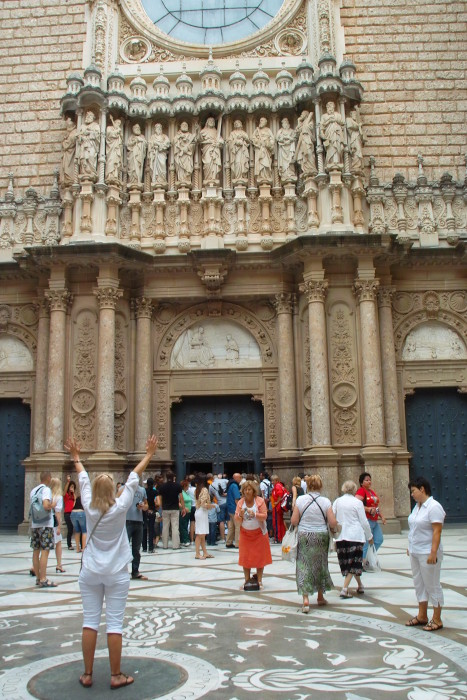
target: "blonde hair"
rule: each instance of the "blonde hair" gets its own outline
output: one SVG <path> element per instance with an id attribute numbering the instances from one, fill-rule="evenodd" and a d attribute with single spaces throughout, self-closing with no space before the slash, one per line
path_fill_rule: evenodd
<path id="1" fill-rule="evenodd" d="M 115 502 L 115 485 L 113 479 L 109 474 L 104 473 L 97 475 L 92 484 L 92 494 L 91 507 L 96 509 L 105 514 Z"/>
<path id="2" fill-rule="evenodd" d="M 343 484 L 341 489 L 342 493 L 347 494 L 355 495 L 355 494 L 357 490 L 357 485 L 352 480 L 348 480 L 343 483 Z"/>
<path id="3" fill-rule="evenodd" d="M 317 474 L 313 475 L 307 476 L 306 475 L 305 480 L 307 484 L 308 491 L 321 491 L 323 484 L 321 477 Z"/>
<path id="4" fill-rule="evenodd" d="M 255 496 L 259 496 L 259 487 L 258 483 L 254 480 L 250 479 L 247 479 L 241 486 L 241 491 L 242 497 L 244 494 L 244 490 L 245 492 L 246 488 L 251 487 L 254 492 Z"/>
<path id="5" fill-rule="evenodd" d="M 59 479 L 55 477 L 51 478 L 49 486 L 51 490 L 53 500 L 54 500 L 58 497 L 63 495 L 62 486 L 60 479 Z"/>
<path id="6" fill-rule="evenodd" d="M 301 486 L 301 478 L 298 476 L 297 476 L 293 478 L 292 483 L 294 486 L 299 487 Z"/>

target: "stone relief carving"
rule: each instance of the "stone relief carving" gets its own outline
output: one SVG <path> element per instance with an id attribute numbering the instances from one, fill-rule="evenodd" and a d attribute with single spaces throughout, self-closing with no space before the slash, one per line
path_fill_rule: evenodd
<path id="1" fill-rule="evenodd" d="M 97 180 L 97 160 L 99 151 L 100 139 L 100 131 L 99 126 L 96 120 L 96 116 L 93 111 L 88 110 L 85 115 L 83 124 L 78 132 L 77 138 L 76 155 L 79 166 L 79 173 L 81 177 L 93 180 Z"/>
<path id="2" fill-rule="evenodd" d="M 125 441 L 126 433 L 127 403 L 126 394 L 126 369 L 128 362 L 127 354 L 126 331 L 127 326 L 124 317 L 117 313 L 115 321 L 115 399 L 114 432 L 115 448 L 120 451 L 125 450 L 126 440 Z"/>
<path id="3" fill-rule="evenodd" d="M 261 361 L 260 349 L 254 338 L 242 327 L 227 321 L 215 321 L 205 319 L 202 325 L 197 325 L 184 331 L 174 345 L 171 358 L 171 368 L 186 369 L 202 369 L 218 367 L 261 367 Z"/>
<path id="4" fill-rule="evenodd" d="M 20 340 L 8 334 L 1 332 L 1 324 L 0 327 L 0 372 L 29 371 L 33 370 L 33 359 L 29 350 L 25 344 Z"/>
<path id="5" fill-rule="evenodd" d="M 268 447 L 272 449 L 278 447 L 278 422 L 277 397 L 276 393 L 277 387 L 277 382 L 274 380 L 267 380 L 265 383 L 265 408 L 267 429 L 266 431 Z"/>
<path id="6" fill-rule="evenodd" d="M 159 449 L 163 450 L 168 448 L 168 417 L 170 416 L 169 395 L 167 382 L 157 382 L 156 395 L 156 415 L 157 433 L 159 440 Z"/>
<path id="7" fill-rule="evenodd" d="M 73 433 L 85 449 L 94 449 L 96 434 L 96 418 L 95 414 L 96 402 L 97 358 L 97 335 L 98 329 L 96 313 L 89 310 L 83 310 L 77 316 L 75 320 L 73 351 L 73 366 L 74 370 L 73 383 L 73 392 L 71 401 Z"/>
<path id="8" fill-rule="evenodd" d="M 467 358 L 467 351 L 465 343 L 457 333 L 437 322 L 428 322 L 418 327 L 409 333 L 405 341 L 402 353 L 402 359 L 407 361 L 418 360 L 430 360 L 435 359 L 452 360 L 463 359 Z"/>
<path id="9" fill-rule="evenodd" d="M 147 62 L 151 55 L 152 49 L 150 42 L 146 39 L 138 35 L 132 35 L 123 40 L 120 46 L 120 56 L 125 63 L 140 63 Z M 124 31 L 131 31 L 132 29 L 129 25 L 125 23 Z"/>
<path id="10" fill-rule="evenodd" d="M 337 444 L 359 443 L 358 427 L 358 410 L 355 361 L 354 362 L 355 352 L 351 321 L 352 313 L 346 304 L 338 303 L 333 306 L 331 312 L 329 341 L 331 356 L 331 389 L 334 438 Z"/>

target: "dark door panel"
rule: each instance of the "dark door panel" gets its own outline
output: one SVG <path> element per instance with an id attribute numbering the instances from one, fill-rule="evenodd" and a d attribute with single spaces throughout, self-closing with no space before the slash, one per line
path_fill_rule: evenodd
<path id="1" fill-rule="evenodd" d="M 24 492 L 25 480 L 24 469 L 21 463 L 30 453 L 30 408 L 18 399 L 1 399 L 0 404 L 0 528 L 16 528 L 23 521 L 24 511 Z"/>

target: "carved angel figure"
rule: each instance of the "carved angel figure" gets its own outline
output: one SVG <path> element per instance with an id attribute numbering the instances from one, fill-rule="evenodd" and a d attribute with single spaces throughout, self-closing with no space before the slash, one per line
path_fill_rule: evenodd
<path id="1" fill-rule="evenodd" d="M 193 156 L 197 141 L 197 135 L 190 132 L 187 122 L 182 122 L 174 140 L 174 159 L 176 174 L 177 185 L 190 186 L 193 169 Z"/>
<path id="2" fill-rule="evenodd" d="M 213 117 L 209 117 L 206 121 L 205 126 L 200 133 L 200 140 L 202 153 L 203 171 L 203 179 L 205 183 L 217 183 L 219 180 L 219 175 L 221 168 L 221 147 L 224 142 L 217 129 L 215 121 Z"/>
<path id="3" fill-rule="evenodd" d="M 163 133 L 162 129 L 162 125 L 159 123 L 155 125 L 155 132 L 151 138 L 149 144 L 149 159 L 151 170 L 151 181 L 153 186 L 163 186 L 167 185 L 167 157 L 170 146 L 170 141 L 168 136 Z"/>
<path id="4" fill-rule="evenodd" d="M 304 110 L 298 119 L 296 133 L 298 138 L 297 143 L 295 158 L 300 167 L 302 172 L 305 177 L 313 176 L 317 174 L 317 170 L 315 154 L 316 133 L 313 115 L 308 110 Z"/>
<path id="5" fill-rule="evenodd" d="M 290 126 L 288 118 L 283 118 L 281 122 L 281 127 L 277 133 L 276 138 L 278 149 L 278 169 L 280 178 L 282 182 L 290 181 L 296 178 L 294 166 L 295 154 L 295 140 L 296 136 L 295 132 Z"/>
<path id="6" fill-rule="evenodd" d="M 273 134 L 271 130 L 267 125 L 268 123 L 266 118 L 262 117 L 259 122 L 259 126 L 255 130 L 253 134 L 252 140 L 255 150 L 255 175 L 259 183 L 272 183 L 272 162 L 275 142 Z"/>
<path id="7" fill-rule="evenodd" d="M 123 143 L 123 133 L 121 119 L 114 119 L 110 114 L 111 124 L 107 126 L 106 133 L 106 157 L 105 182 L 119 182 L 121 173 L 123 153 L 122 149 Z"/>
<path id="8" fill-rule="evenodd" d="M 246 183 L 247 181 L 249 165 L 249 146 L 250 140 L 247 134 L 243 129 L 243 123 L 239 120 L 234 120 L 234 128 L 231 133 L 228 140 L 230 159 L 230 165 L 233 183 L 235 184 Z"/>
<path id="9" fill-rule="evenodd" d="M 145 158 L 147 150 L 147 142 L 141 131 L 139 124 L 134 124 L 132 128 L 132 134 L 128 140 L 127 145 L 128 183 L 134 183 L 141 184 L 143 180 L 143 170 Z"/>
<path id="10" fill-rule="evenodd" d="M 344 137 L 344 121 L 341 115 L 336 111 L 334 102 L 331 101 L 326 104 L 326 112 L 322 117 L 320 123 L 320 134 L 323 141 L 326 153 L 325 164 L 327 169 L 341 169 L 343 166 L 343 151 L 345 142 Z"/>
<path id="11" fill-rule="evenodd" d="M 357 109 L 352 109 L 349 116 L 346 120 L 346 125 L 349 141 L 350 165 L 352 172 L 361 172 L 363 165 L 363 155 L 362 151 L 363 143 L 363 135 L 361 123 Z"/>
<path id="12" fill-rule="evenodd" d="M 85 113 L 84 122 L 79 131 L 77 139 L 77 155 L 79 166 L 79 171 L 80 175 L 92 179 L 97 179 L 97 161 L 100 143 L 100 130 L 94 113 L 90 110 Z"/>
<path id="13" fill-rule="evenodd" d="M 75 176 L 76 148 L 78 133 L 75 124 L 71 118 L 67 117 L 65 121 L 67 132 L 62 144 L 62 157 L 60 178 L 61 184 L 65 187 L 73 185 Z"/>

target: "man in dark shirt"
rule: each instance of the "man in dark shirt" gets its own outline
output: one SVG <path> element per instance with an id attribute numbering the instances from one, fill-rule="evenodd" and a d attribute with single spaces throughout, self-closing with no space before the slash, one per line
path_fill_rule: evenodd
<path id="1" fill-rule="evenodd" d="M 240 473 L 235 473 L 230 482 L 227 491 L 227 509 L 229 517 L 228 526 L 228 532 L 226 542 L 226 547 L 231 548 L 238 547 L 239 543 L 240 526 L 240 522 L 236 523 L 234 517 L 237 504 L 241 497 L 241 495 L 239 487 L 242 477 Z"/>
<path id="2" fill-rule="evenodd" d="M 169 471 L 166 476 L 166 482 L 160 485 L 156 502 L 156 507 L 162 507 L 162 536 L 163 548 L 167 550 L 170 530 L 172 537 L 172 545 L 173 549 L 180 549 L 179 517 L 180 511 L 185 511 L 182 493 L 182 487 L 175 479 L 175 474 Z"/>
<path id="3" fill-rule="evenodd" d="M 143 541 L 142 548 L 144 552 L 154 553 L 155 528 L 156 510 L 155 500 L 157 495 L 157 492 L 154 486 L 154 481 L 152 478 L 148 478 L 146 484 L 146 492 L 148 508 L 144 514 L 145 516 L 143 531 Z"/>

